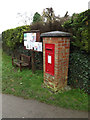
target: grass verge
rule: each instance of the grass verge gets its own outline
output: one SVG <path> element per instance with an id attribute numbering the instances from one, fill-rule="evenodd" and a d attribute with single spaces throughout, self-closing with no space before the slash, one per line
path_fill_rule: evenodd
<path id="1" fill-rule="evenodd" d="M 12 66 L 11 57 L 6 54 L 3 51 L 2 58 L 2 93 L 7 94 L 12 94 L 16 96 L 20 96 L 26 99 L 32 98 L 33 99 L 40 100 L 38 101 L 44 102 L 48 104 L 53 104 L 53 105 L 70 109 L 72 109 L 86 111 L 88 111 L 88 95 L 79 89 L 73 89 L 69 91 L 64 91 L 66 92 L 54 94 L 49 91 L 45 88 L 43 86 L 43 72 L 38 70 L 34 75 L 31 70 L 28 70 L 28 68 L 22 70 L 22 72 L 20 72 L 19 68 L 15 67 Z"/>

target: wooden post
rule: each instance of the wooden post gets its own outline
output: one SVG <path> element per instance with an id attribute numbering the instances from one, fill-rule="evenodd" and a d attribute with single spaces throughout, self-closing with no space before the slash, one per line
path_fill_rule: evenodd
<path id="1" fill-rule="evenodd" d="M 22 71 L 22 66 L 20 61 L 20 71 Z"/>
<path id="2" fill-rule="evenodd" d="M 14 65 L 13 60 L 13 56 L 12 59 L 12 65 Z"/>
<path id="3" fill-rule="evenodd" d="M 35 53 L 33 49 L 32 52 L 32 72 L 35 73 Z"/>
<path id="4" fill-rule="evenodd" d="M 30 68 L 31 56 L 29 56 L 29 62 L 28 60 L 29 66 L 29 70 Z"/>

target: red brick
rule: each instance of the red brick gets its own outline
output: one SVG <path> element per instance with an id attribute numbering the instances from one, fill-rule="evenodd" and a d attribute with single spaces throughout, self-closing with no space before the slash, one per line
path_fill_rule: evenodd
<path id="1" fill-rule="evenodd" d="M 44 38 L 43 45 L 43 50 L 45 51 L 45 43 L 48 43 L 55 44 L 55 63 L 54 67 L 55 65 L 54 71 L 55 69 L 54 74 L 55 72 L 54 76 L 44 73 L 44 80 L 46 83 L 48 85 L 53 88 L 54 86 L 52 85 L 48 83 L 51 82 L 51 83 L 55 84 L 55 88 L 56 87 L 60 88 L 64 86 L 64 83 L 67 84 L 65 83 L 66 79 L 65 77 L 67 76 L 68 70 L 69 53 L 69 48 L 70 44 L 68 40 L 69 39 L 64 37 L 62 38 L 53 37 L 51 38 Z M 45 67 L 45 52 L 44 53 L 43 57 L 44 63 L 43 63 Z"/>

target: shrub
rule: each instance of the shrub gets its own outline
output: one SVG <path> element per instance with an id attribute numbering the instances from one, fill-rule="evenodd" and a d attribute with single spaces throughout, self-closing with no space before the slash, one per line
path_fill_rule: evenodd
<path id="1" fill-rule="evenodd" d="M 34 24 L 30 25 L 31 30 L 40 30 L 40 34 L 41 33 L 53 31 L 63 31 L 64 29 L 61 24 L 61 22 L 56 20 L 55 22 L 54 20 L 54 22 L 50 24 L 47 22 L 46 23 L 40 22 L 32 23 Z"/>
<path id="2" fill-rule="evenodd" d="M 89 51 L 90 53 L 90 49 L 88 47 L 88 25 L 89 21 L 88 17 L 90 13 L 89 11 L 90 11 L 90 10 L 89 10 L 86 11 L 79 14 L 73 14 L 70 20 L 66 21 L 63 26 L 66 30 L 67 31 L 72 33 L 72 37 L 71 41 L 72 39 L 71 44 L 74 46 L 79 47 L 80 50 L 83 50 L 87 52 Z"/>
<path id="3" fill-rule="evenodd" d="M 2 33 L 3 49 L 4 47 L 4 49 L 8 48 L 10 50 L 15 50 L 13 49 L 18 48 L 19 45 L 23 43 L 23 32 L 28 30 L 31 28 L 28 26 L 22 26 L 20 27 L 19 27 L 12 29 L 7 30 Z"/>
<path id="4" fill-rule="evenodd" d="M 78 51 L 74 51 L 70 54 L 69 67 L 69 75 L 68 84 L 72 85 L 73 87 L 83 89 L 87 92 L 89 92 L 88 87 L 89 89 L 88 84 L 89 80 L 88 82 L 89 76 L 88 76 L 90 73 L 90 63 L 88 62 L 89 60 L 88 55 L 83 52 Z"/>

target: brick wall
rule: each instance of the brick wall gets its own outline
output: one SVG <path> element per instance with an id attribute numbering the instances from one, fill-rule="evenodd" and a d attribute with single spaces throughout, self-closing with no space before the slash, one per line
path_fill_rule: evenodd
<path id="1" fill-rule="evenodd" d="M 43 37 L 43 61 L 44 77 L 44 83 L 55 90 L 56 91 L 67 85 L 68 71 L 69 55 L 70 40 L 69 37 Z M 45 44 L 48 43 L 55 44 L 55 57 L 54 61 L 55 59 L 54 70 L 54 74 L 55 72 L 54 76 L 51 75 L 45 72 L 45 64 L 46 66 L 45 61 Z"/>

